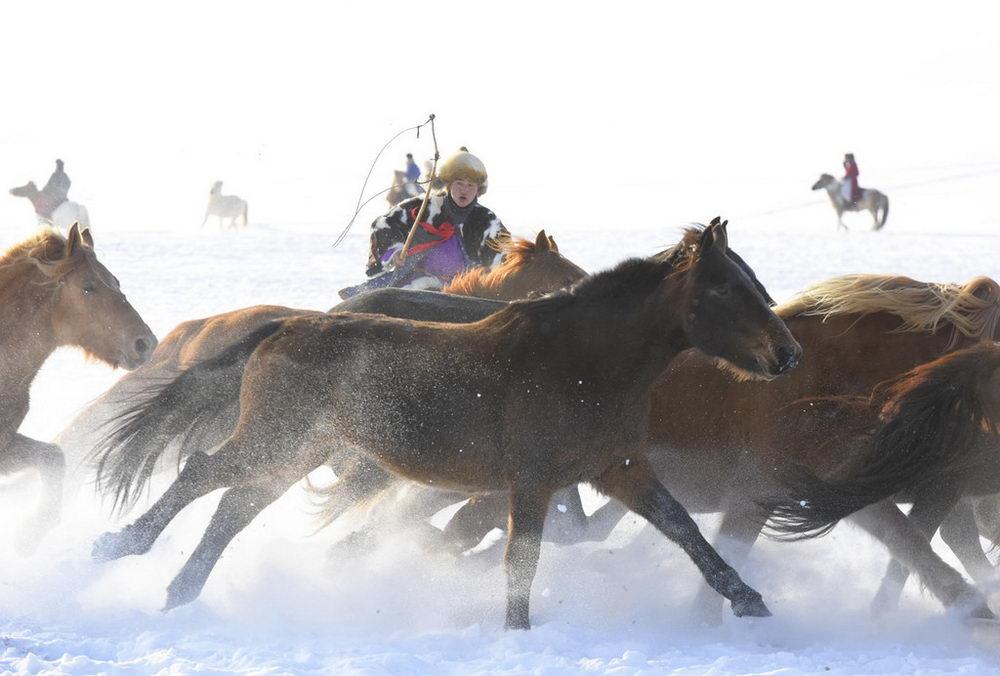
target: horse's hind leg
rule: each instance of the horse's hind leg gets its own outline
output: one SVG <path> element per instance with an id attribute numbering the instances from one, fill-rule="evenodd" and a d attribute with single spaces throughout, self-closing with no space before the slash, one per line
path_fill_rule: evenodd
<path id="1" fill-rule="evenodd" d="M 551 491 L 539 487 L 532 490 L 514 489 L 510 496 L 510 513 L 508 527 L 508 538 L 505 554 L 505 566 L 508 590 L 505 629 L 530 629 L 529 611 L 530 589 L 537 569 L 543 529 Z"/>
<path id="2" fill-rule="evenodd" d="M 947 514 L 958 501 L 953 490 L 929 495 L 919 494 L 915 499 L 911 510 L 907 518 L 912 526 L 929 542 Z M 872 604 L 872 614 L 880 615 L 897 608 L 906 581 L 910 574 L 910 570 L 894 557 L 890 561 Z"/>
<path id="3" fill-rule="evenodd" d="M 994 617 L 981 593 L 967 583 L 958 572 L 949 566 L 936 555 L 925 537 L 909 521 L 893 502 L 883 501 L 856 512 L 849 518 L 886 545 L 891 554 L 914 572 L 918 573 L 926 586 L 946 607 L 957 606 L 967 607 L 972 616 L 993 619 Z"/>
<path id="4" fill-rule="evenodd" d="M 671 540 L 680 545 L 700 570 L 711 587 L 731 601 L 733 613 L 738 616 L 769 616 L 770 612 L 763 602 L 760 594 L 743 582 L 733 568 L 729 566 L 704 538 L 686 510 L 670 494 L 656 476 L 645 457 L 638 457 L 619 463 L 593 481 L 594 485 L 610 496 L 619 500 L 630 509 L 646 519 Z"/>
<path id="5" fill-rule="evenodd" d="M 163 530 L 182 509 L 198 498 L 227 485 L 228 478 L 219 469 L 218 455 L 210 456 L 198 450 L 189 456 L 180 474 L 163 495 L 136 521 L 117 532 L 106 532 L 95 541 L 92 550 L 92 558 L 97 561 L 108 561 L 126 556 L 146 553 Z"/>
<path id="6" fill-rule="evenodd" d="M 984 552 L 980 540 L 980 532 L 972 505 L 961 499 L 945 518 L 940 527 L 941 538 L 952 550 L 976 584 L 982 587 L 993 582 L 995 575 L 994 567 Z"/>
<path id="7" fill-rule="evenodd" d="M 200 542 L 181 570 L 168 587 L 165 611 L 193 601 L 200 593 L 208 577 L 226 546 L 241 531 L 266 507 L 279 497 L 288 487 L 242 486 L 231 488 L 225 492 Z"/>
<path id="8" fill-rule="evenodd" d="M 59 523 L 65 471 L 65 461 L 63 452 L 58 446 L 34 440 L 17 433 L 7 450 L 0 453 L 0 474 L 8 474 L 34 468 L 38 471 L 42 485 L 42 493 L 37 511 L 21 528 L 15 547 L 20 554 L 29 554 L 35 550 L 46 532 Z"/>

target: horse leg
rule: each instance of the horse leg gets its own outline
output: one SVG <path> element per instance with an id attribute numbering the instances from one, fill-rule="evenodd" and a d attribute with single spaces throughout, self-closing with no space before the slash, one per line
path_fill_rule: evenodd
<path id="1" fill-rule="evenodd" d="M 659 480 L 645 457 L 638 457 L 615 465 L 593 481 L 601 491 L 618 500 L 651 523 L 669 539 L 681 546 L 699 569 L 710 586 L 731 602 L 735 616 L 770 616 L 770 612 L 763 602 L 760 594 L 742 581 L 736 571 L 731 568 L 703 537 L 695 523 L 683 506 L 674 499 Z"/>
<path id="2" fill-rule="evenodd" d="M 169 610 L 193 601 L 200 593 L 208 577 L 227 545 L 240 532 L 263 510 L 295 483 L 296 479 L 282 487 L 249 485 L 230 488 L 224 494 L 201 540 L 181 570 L 168 586 L 166 603 L 163 610 Z"/>
<path id="3" fill-rule="evenodd" d="M 488 532 L 495 528 L 505 528 L 504 517 L 504 509 L 510 502 L 503 493 L 488 493 L 474 496 L 454 514 L 443 530 L 446 548 L 458 554 L 476 546 Z"/>
<path id="4" fill-rule="evenodd" d="M 583 542 L 602 542 L 607 539 L 615 528 L 629 511 L 622 503 L 616 500 L 611 500 L 597 510 L 587 518 L 586 529 L 578 541 Z"/>
<path id="5" fill-rule="evenodd" d="M 723 512 L 723 516 L 714 546 L 719 555 L 730 565 L 737 569 L 744 563 L 761 532 L 763 521 L 759 512 L 731 506 Z M 710 586 L 702 583 L 693 604 L 693 612 L 703 624 L 716 625 L 722 622 L 722 607 L 719 596 Z"/>
<path id="6" fill-rule="evenodd" d="M 965 500 L 960 500 L 945 518 L 940 527 L 941 538 L 952 550 L 977 585 L 981 587 L 988 585 L 994 580 L 995 574 L 994 567 L 984 552 L 980 540 L 980 534 L 972 506 Z"/>
<path id="7" fill-rule="evenodd" d="M 936 491 L 932 494 L 922 493 L 915 497 L 908 519 L 911 525 L 929 542 L 947 514 L 957 502 L 957 495 L 953 490 Z M 911 571 L 896 559 L 892 557 L 872 604 L 872 612 L 876 615 L 881 615 L 897 608 L 906 581 Z"/>
<path id="8" fill-rule="evenodd" d="M 146 553 L 169 522 L 185 507 L 198 498 L 227 485 L 217 455 L 209 456 L 201 451 L 196 451 L 189 456 L 179 476 L 153 506 L 134 522 L 117 532 L 105 532 L 95 542 L 92 549 L 92 558 L 96 561 L 110 561 L 126 556 Z"/>
<path id="9" fill-rule="evenodd" d="M 11 443 L 5 451 L 0 454 L 0 474 L 10 474 L 33 468 L 38 471 L 42 484 L 42 492 L 37 512 L 21 527 L 15 546 L 18 552 L 24 555 L 29 554 L 35 550 L 46 532 L 58 524 L 60 517 L 62 496 L 65 473 L 65 459 L 62 450 L 56 445 L 37 441 L 16 433 Z"/>
<path id="10" fill-rule="evenodd" d="M 910 522 L 893 502 L 882 501 L 856 512 L 849 518 L 887 546 L 891 554 L 911 570 L 919 574 L 926 587 L 947 607 L 958 606 L 970 608 L 972 616 L 982 618 L 994 618 L 983 596 L 965 581 L 961 575 L 938 557 L 933 551 L 928 541 Z"/>
<path id="11" fill-rule="evenodd" d="M 513 489 L 510 495 L 510 507 L 507 544 L 505 552 L 505 568 L 508 588 L 505 629 L 530 629 L 529 612 L 530 589 L 537 569 L 545 518 L 551 494 L 550 490 L 538 487 L 533 489 Z"/>

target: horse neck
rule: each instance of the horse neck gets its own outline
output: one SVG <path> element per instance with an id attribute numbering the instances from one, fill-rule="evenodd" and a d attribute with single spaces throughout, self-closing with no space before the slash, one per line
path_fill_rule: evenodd
<path id="1" fill-rule="evenodd" d="M 542 344 L 545 359 L 555 363 L 563 362 L 572 376 L 635 391 L 647 392 L 677 354 L 691 346 L 675 308 L 682 307 L 682 277 L 665 280 L 656 292 L 638 300 L 610 299 L 600 302 L 577 301 L 550 314 L 533 316 L 530 325 L 532 345 Z M 517 306 L 512 306 L 511 311 L 518 312 Z"/>
<path id="2" fill-rule="evenodd" d="M 13 279 L 0 280 L 0 396 L 4 396 L 4 387 L 27 387 L 46 359 L 58 345 L 52 327 L 53 292 L 50 284 L 39 284 L 39 273 L 31 271 L 23 272 L 18 270 Z"/>
<path id="3" fill-rule="evenodd" d="M 41 203 L 42 197 L 42 193 L 36 189 L 32 191 L 29 187 L 27 194 L 20 195 L 29 200 L 37 213 L 43 206 Z"/>

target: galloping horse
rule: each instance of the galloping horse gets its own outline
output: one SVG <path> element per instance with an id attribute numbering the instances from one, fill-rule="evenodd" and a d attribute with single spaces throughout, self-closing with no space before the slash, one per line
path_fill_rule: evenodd
<path id="1" fill-rule="evenodd" d="M 633 259 L 553 295 L 515 303 L 473 324 L 436 324 L 354 313 L 292 319 L 271 323 L 216 358 L 221 364 L 248 356 L 240 393 L 240 418 L 233 433 L 211 456 L 200 450 L 191 455 L 177 480 L 147 513 L 122 531 L 103 535 L 95 544 L 94 557 L 103 560 L 146 552 L 173 517 L 190 502 L 216 489 L 228 488 L 201 542 L 168 589 L 168 609 L 195 599 L 224 548 L 259 512 L 336 450 L 350 448 L 411 479 L 466 492 L 501 491 L 509 494 L 510 529 L 506 554 L 508 585 L 506 627 L 528 629 L 528 601 L 549 500 L 554 490 L 588 480 L 641 515 L 685 549 L 717 592 L 730 599 L 735 615 L 769 615 L 760 597 L 705 542 L 693 521 L 656 478 L 644 453 L 651 387 L 677 352 L 693 346 L 748 378 L 773 378 L 796 365 L 801 350 L 745 272 L 728 257 L 725 224 L 717 221 L 663 258 Z M 147 468 L 175 434 L 174 406 L 209 363 L 203 363 L 185 372 L 121 417 L 102 452 L 98 483 L 120 503 L 133 500 Z"/>
<path id="2" fill-rule="evenodd" d="M 216 216 L 220 227 L 225 227 L 228 218 L 228 228 L 246 227 L 248 222 L 248 206 L 246 200 L 234 195 L 222 195 L 222 181 L 216 181 L 211 188 L 208 203 L 201 227 L 205 226 L 211 216 Z"/>
<path id="3" fill-rule="evenodd" d="M 812 186 L 812 190 L 825 189 L 838 216 L 838 228 L 848 229 L 843 222 L 842 216 L 845 211 L 868 211 L 873 219 L 873 229 L 877 231 L 884 227 L 889 209 L 889 202 L 886 195 L 877 190 L 865 188 L 861 190 L 861 198 L 855 203 L 843 197 L 841 182 L 829 174 L 822 174 L 816 183 Z"/>
<path id="4" fill-rule="evenodd" d="M 772 526 L 777 533 L 798 539 L 823 535 L 841 519 L 878 501 L 896 497 L 913 503 L 910 518 L 928 540 L 941 525 L 962 498 L 994 496 L 1000 489 L 1000 343 L 988 342 L 945 355 L 882 384 L 867 398 L 838 397 L 823 403 L 834 408 L 827 418 L 836 422 L 850 421 L 856 449 L 833 475 L 825 479 L 801 467 L 785 476 L 786 496 L 768 501 L 774 513 Z M 894 606 L 910 571 L 894 560 L 878 593 L 884 607 Z M 992 570 L 979 545 L 979 533 L 973 518 L 963 526 L 980 558 L 965 567 L 975 576 Z M 1000 534 L 994 528 L 986 534 L 997 544 Z"/>
<path id="5" fill-rule="evenodd" d="M 117 279 L 97 260 L 90 232 L 73 225 L 67 238 L 53 230 L 45 230 L 13 247 L 0 257 L 0 473 L 7 474 L 36 468 L 43 481 L 43 496 L 39 510 L 22 531 L 18 545 L 23 551 L 32 549 L 45 531 L 58 523 L 65 462 L 59 446 L 34 440 L 16 433 L 29 409 L 29 387 L 42 364 L 57 347 L 68 345 L 80 347 L 89 355 L 114 367 L 136 368 L 146 361 L 156 346 L 156 338 L 120 291 Z"/>
<path id="6" fill-rule="evenodd" d="M 40 224 L 54 227 L 65 233 L 73 224 L 78 224 L 82 230 L 90 229 L 89 215 L 86 208 L 82 205 L 67 199 L 61 202 L 51 210 L 51 216 L 47 217 L 40 215 L 45 210 L 41 202 L 43 195 L 34 182 L 29 181 L 28 184 L 10 189 L 10 194 L 14 196 L 25 197 L 31 202 L 36 213 Z"/>
<path id="7" fill-rule="evenodd" d="M 767 516 L 758 503 L 774 496 L 780 487 L 778 480 L 789 465 L 797 462 L 817 471 L 831 470 L 854 456 L 854 439 L 840 430 L 865 425 L 869 418 L 836 421 L 816 432 L 819 418 L 829 409 L 801 402 L 806 398 L 867 394 L 879 383 L 956 348 L 966 347 L 980 340 L 1000 339 L 1000 286 L 990 278 L 975 278 L 963 286 L 928 284 L 901 277 L 859 275 L 832 279 L 809 288 L 796 299 L 775 309 L 804 348 L 803 361 L 793 372 L 773 383 L 740 383 L 717 370 L 711 360 L 692 350 L 677 356 L 653 391 L 650 435 L 650 461 L 669 489 L 693 512 L 724 512 L 716 546 L 737 568 L 749 553 Z M 947 605 L 967 601 L 976 606 L 975 612 L 985 615 L 983 598 L 935 555 L 920 531 L 893 505 L 885 503 L 855 516 L 861 526 L 883 541 L 895 557 L 920 572 L 927 587 Z M 503 525 L 496 504 L 478 499 L 460 510 L 448 525 L 461 550 L 476 544 L 489 529 Z M 613 501 L 587 519 L 587 539 L 603 541 L 626 512 Z M 973 542 L 951 542 L 967 569 L 983 568 L 983 554 L 975 534 Z M 707 621 L 718 621 L 720 607 L 714 595 L 703 588 L 695 605 Z"/>

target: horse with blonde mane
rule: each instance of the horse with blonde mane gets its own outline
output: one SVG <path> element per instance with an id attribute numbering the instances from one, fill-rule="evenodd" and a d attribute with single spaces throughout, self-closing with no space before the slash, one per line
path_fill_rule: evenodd
<path id="1" fill-rule="evenodd" d="M 116 367 L 135 369 L 146 361 L 158 343 L 154 335 L 121 293 L 117 279 L 97 260 L 90 231 L 73 224 L 67 237 L 49 228 L 11 248 L 0 257 L 0 474 L 37 470 L 44 486 L 40 506 L 19 535 L 18 548 L 26 552 L 34 549 L 42 535 L 59 521 L 65 462 L 61 448 L 17 433 L 29 409 L 29 391 L 32 381 L 48 356 L 59 346 L 80 346 L 88 356 Z"/>

